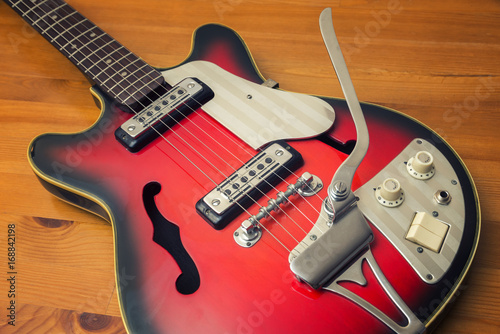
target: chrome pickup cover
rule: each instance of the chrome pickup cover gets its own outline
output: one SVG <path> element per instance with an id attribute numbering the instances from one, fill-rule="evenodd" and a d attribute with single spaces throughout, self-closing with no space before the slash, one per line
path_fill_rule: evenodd
<path id="1" fill-rule="evenodd" d="M 200 107 L 213 97 L 213 91 L 201 81 L 196 78 L 185 78 L 163 95 L 159 97 L 151 104 L 123 123 L 115 132 L 116 139 L 129 150 L 134 153 L 137 152 L 150 143 L 179 122 L 192 112 Z"/>
<path id="2" fill-rule="evenodd" d="M 202 90 L 202 86 L 192 79 L 188 78 L 181 82 L 152 104 L 121 125 L 121 128 L 134 138 L 138 136 L 150 127 L 162 119 L 166 115 L 182 103 L 187 99 L 195 95 Z"/>
<path id="3" fill-rule="evenodd" d="M 285 142 L 279 141 L 270 145 L 260 152 L 232 174 L 212 190 L 197 203 L 196 207 L 198 211 L 214 228 L 219 229 L 224 227 L 231 220 L 241 213 L 273 187 L 281 182 L 296 169 L 302 165 L 303 161 L 301 155 Z"/>

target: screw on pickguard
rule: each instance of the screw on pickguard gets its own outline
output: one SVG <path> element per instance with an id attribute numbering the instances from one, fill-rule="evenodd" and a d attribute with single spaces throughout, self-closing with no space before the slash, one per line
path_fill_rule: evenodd
<path id="1" fill-rule="evenodd" d="M 157 207 L 154 198 L 161 190 L 161 185 L 157 182 L 150 182 L 143 188 L 143 200 L 144 206 L 150 219 L 153 224 L 154 229 L 153 236 L 153 241 L 165 249 L 174 259 L 177 263 L 182 273 L 176 280 L 176 287 L 178 291 L 183 294 L 191 294 L 198 290 L 200 283 L 200 278 L 198 270 L 193 260 L 184 247 L 181 240 L 178 226 L 164 218 Z"/>

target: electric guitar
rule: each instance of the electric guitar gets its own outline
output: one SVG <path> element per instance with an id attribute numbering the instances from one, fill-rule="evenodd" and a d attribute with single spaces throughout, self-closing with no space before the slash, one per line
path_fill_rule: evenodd
<path id="1" fill-rule="evenodd" d="M 83 72 L 94 84 L 91 90 L 102 114 L 91 128 L 76 134 L 45 134 L 34 139 L 29 148 L 28 159 L 37 177 L 48 191 L 65 201 L 99 215 L 110 222 L 114 231 L 115 269 L 119 302 L 125 327 L 129 333 L 416 333 L 431 331 L 454 298 L 467 273 L 476 250 L 480 229 L 479 203 L 473 181 L 459 156 L 438 134 L 416 120 L 394 110 L 371 104 L 358 102 L 336 39 L 329 9 L 320 14 L 320 28 L 347 100 L 306 95 L 280 90 L 273 80 L 263 79 L 240 36 L 227 27 L 210 23 L 195 30 L 191 54 L 176 67 L 161 69 L 151 67 L 62 0 L 4 0 Z"/>

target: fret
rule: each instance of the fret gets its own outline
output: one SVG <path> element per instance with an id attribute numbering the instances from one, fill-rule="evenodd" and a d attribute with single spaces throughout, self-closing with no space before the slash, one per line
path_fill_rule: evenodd
<path id="1" fill-rule="evenodd" d="M 5 0 L 8 4 L 83 72 L 89 76 L 92 80 L 112 98 L 132 107 L 148 104 L 150 100 L 147 96 L 156 96 L 155 91 L 167 92 L 163 87 L 164 80 L 160 72 L 150 66 L 96 26 L 65 2 L 61 0 L 19 0 L 11 1 Z"/>
<path id="2" fill-rule="evenodd" d="M 144 78 L 148 76 L 152 76 L 150 75 L 153 74 L 153 71 L 150 71 L 143 76 L 138 78 L 132 85 L 137 86 L 138 83 L 142 83 Z M 140 91 L 145 88 L 149 86 L 151 83 L 155 82 L 156 79 L 153 76 L 153 79 L 149 80 L 137 89 Z M 126 89 L 123 90 L 117 93 L 120 95 L 124 93 Z"/>
<path id="3" fill-rule="evenodd" d="M 16 9 L 17 5 L 22 1 L 18 1 L 17 3 L 12 3 L 11 1 L 11 8 Z"/>
<path id="4" fill-rule="evenodd" d="M 128 88 L 132 88 L 135 90 L 139 90 L 131 84 L 126 85 L 125 89 L 121 86 L 124 82 L 125 81 L 129 79 L 130 74 L 125 70 L 122 70 L 124 71 L 118 73 L 114 73 L 103 85 L 109 90 L 113 92 L 116 96 L 121 94 L 117 94 L 117 88 L 119 88 L 121 92 L 123 90 L 127 90 Z"/>
<path id="5" fill-rule="evenodd" d="M 15 7 L 13 7 L 17 12 L 21 14 L 29 10 L 29 7 L 21 1 L 18 1 L 16 4 L 17 8 Z M 26 17 L 22 16 L 25 20 L 26 20 Z M 31 13 L 32 16 L 35 13 Z M 30 18 L 32 21 L 35 20 Z M 25 15 L 28 16 L 29 19 L 29 16 L 30 15 Z"/>
<path id="6" fill-rule="evenodd" d="M 62 4 L 48 12 L 47 12 L 43 15 L 38 18 L 38 19 L 33 21 L 32 24 L 33 25 L 38 25 L 38 22 L 41 20 L 45 20 L 45 16 L 46 17 L 50 15 L 55 11 L 59 9 L 66 4 Z M 50 17 L 51 19 L 55 21 L 55 19 L 54 17 Z M 44 31 L 41 32 L 44 33 Z"/>
<path id="7" fill-rule="evenodd" d="M 84 64 L 82 64 L 85 68 L 85 73 L 91 77 L 94 81 L 98 81 L 102 83 L 101 77 L 100 76 L 105 74 L 110 71 L 109 66 L 109 64 L 105 61 L 96 57 L 96 60 L 89 60 L 89 64 L 87 66 L 84 62 Z"/>
<path id="8" fill-rule="evenodd" d="M 75 36 L 70 40 L 68 40 L 67 44 L 62 47 L 64 48 L 68 45 L 74 42 L 76 41 L 74 40 L 81 39 L 86 33 L 87 35 L 88 31 L 82 31 L 76 36 Z M 104 33 L 99 36 L 96 35 L 95 34 L 94 32 L 94 37 L 97 36 L 97 38 L 103 37 L 102 36 L 106 34 Z M 90 40 L 89 43 L 92 42 L 94 42 L 94 40 Z"/>
<path id="9" fill-rule="evenodd" d="M 123 78 L 108 89 L 115 91 L 119 95 L 120 95 L 131 87 L 140 91 L 142 87 L 138 86 L 141 77 L 137 74 L 145 68 L 148 67 L 146 63 L 142 67 L 138 67 L 133 71 L 128 72 L 125 70 L 118 75 Z M 120 91 L 116 91 L 116 89 L 121 89 Z"/>
<path id="10" fill-rule="evenodd" d="M 14 8 L 16 8 L 18 4 L 22 2 L 23 1 L 19 0 L 17 3 L 13 4 L 12 3 L 12 8 L 16 9 Z"/>
<path id="11" fill-rule="evenodd" d="M 126 95 L 134 91 L 144 91 L 142 90 L 151 86 L 160 86 L 162 81 L 162 77 L 156 76 L 157 71 L 150 67 L 148 72 L 144 71 L 143 72 L 142 76 L 136 76 L 137 79 L 126 87 L 125 88 L 115 92 L 116 95 L 121 96 Z M 159 96 L 167 91 L 166 87 L 164 90 L 160 90 L 155 97 Z"/>
<path id="12" fill-rule="evenodd" d="M 118 95 L 120 100 L 123 104 L 128 105 L 132 104 L 137 103 L 138 105 L 143 107 L 149 103 L 144 104 L 142 101 L 153 101 L 167 92 L 168 88 L 162 85 L 155 80 L 155 81 L 151 83 L 157 87 L 154 91 L 149 90 L 150 86 L 148 87 L 148 91 L 136 90 L 129 92 L 128 91 L 122 95 Z M 146 100 L 140 100 L 136 97 L 142 95 L 146 96 Z"/>
<path id="13" fill-rule="evenodd" d="M 86 56 L 77 63 L 77 67 L 79 65 L 85 60 L 92 55 L 96 54 L 96 52 L 102 49 L 103 49 L 110 44 L 114 42 L 114 40 L 110 40 L 112 41 L 106 43 L 106 44 L 100 46 L 96 49 L 92 50 L 93 49 L 88 49 L 92 52 Z M 92 42 L 90 41 L 83 45 L 80 49 L 84 49 L 82 48 L 85 47 Z M 120 48 L 124 48 L 122 45 Z"/>
<path id="14" fill-rule="evenodd" d="M 151 83 L 154 82 L 154 77 L 151 77 L 152 72 L 144 72 L 144 70 L 141 76 L 136 76 L 136 80 L 129 85 L 132 85 L 140 90 L 144 88 Z M 142 71 L 144 67 L 139 69 L 135 72 Z M 144 80 L 147 76 L 147 80 L 145 84 L 144 81 Z M 120 94 L 124 92 L 122 91 L 118 93 Z"/>
<path id="15" fill-rule="evenodd" d="M 54 42 L 62 37 L 64 39 L 64 43 L 60 48 L 68 53 L 67 57 L 72 57 L 74 58 L 77 51 L 82 51 L 83 47 L 79 46 L 85 41 L 85 34 L 89 32 L 85 26 L 85 24 L 87 21 L 85 18 L 71 17 L 71 19 L 60 21 L 58 29 L 62 31 L 58 35 L 53 38 Z"/>
<path id="16" fill-rule="evenodd" d="M 36 9 L 41 5 L 44 4 L 45 1 L 43 1 L 37 4 L 32 8 L 31 8 L 26 12 L 22 14 L 22 17 L 26 16 L 28 14 Z"/>
<path id="17" fill-rule="evenodd" d="M 74 58 L 76 63 L 75 63 L 78 67 L 82 65 L 87 61 L 98 61 L 98 57 L 88 57 L 92 50 L 93 46 L 89 45 L 96 42 L 91 40 L 82 44 L 82 40 L 74 40 L 66 43 L 62 48 L 63 52 L 67 53 L 68 58 Z"/>
<path id="18" fill-rule="evenodd" d="M 117 68 L 119 67 L 124 69 L 125 71 L 121 70 L 120 75 L 125 77 L 127 69 L 130 73 L 134 73 L 134 70 L 129 68 L 135 66 L 133 67 L 139 68 L 134 64 L 138 61 L 141 65 L 142 63 L 142 68 L 146 67 L 151 68 L 148 66 L 138 58 L 134 60 L 132 60 L 134 55 L 130 53 L 127 53 L 123 55 L 113 63 L 108 64 L 112 69 Z M 123 68 L 122 62 L 126 62 L 125 68 Z M 111 89 L 115 89 L 116 85 L 113 86 L 109 88 Z M 131 56 L 132 59 L 127 59 Z"/>
<path id="19" fill-rule="evenodd" d="M 115 51 L 111 54 L 109 56 L 106 60 L 107 64 L 108 62 L 108 67 L 101 73 L 96 77 L 101 81 L 101 83 L 105 85 L 110 78 L 114 75 L 119 73 L 119 72 L 123 70 L 124 66 L 119 62 L 117 61 L 113 61 L 114 57 L 116 57 L 116 55 L 120 55 L 119 52 L 120 50 L 121 52 L 121 48 Z M 126 54 L 126 56 L 130 55 L 131 54 Z M 103 76 L 102 80 L 101 76 Z"/>
<path id="20" fill-rule="evenodd" d="M 146 88 L 152 85 L 160 85 L 161 83 L 160 78 L 156 77 L 156 76 L 151 75 L 154 74 L 154 69 L 151 69 L 150 71 L 146 73 L 141 77 L 134 83 L 134 89 L 141 91 Z M 126 90 L 122 90 L 119 94 L 119 95 L 124 93 L 125 91 Z M 137 84 L 141 84 L 140 86 Z"/>
<path id="21" fill-rule="evenodd" d="M 136 73 L 141 70 L 148 65 L 146 64 L 145 63 L 142 67 L 138 68 L 134 71 L 129 73 L 125 70 L 119 74 L 124 78 L 117 83 L 108 89 L 113 90 L 118 86 L 121 85 L 124 81 L 128 81 L 131 77 L 135 76 Z M 132 86 L 136 84 L 139 79 L 138 79 L 135 81 L 128 85 L 131 86 Z M 127 68 L 132 65 L 134 64 L 132 62 L 131 64 L 127 66 Z"/>
<path id="22" fill-rule="evenodd" d="M 51 42 L 52 43 L 55 39 L 71 29 L 81 24 L 83 22 L 77 22 L 70 27 L 64 30 L 60 31 L 57 31 L 56 30 L 57 34 L 55 37 L 51 36 L 52 37 Z M 50 26 L 41 33 L 43 33 L 47 32 L 48 29 L 53 28 L 55 24 L 59 24 L 59 22 L 56 22 Z M 73 15 L 76 13 L 73 13 L 69 15 L 68 18 Z"/>
<path id="23" fill-rule="evenodd" d="M 72 50 L 76 50 L 78 46 L 79 42 L 81 44 L 87 38 L 86 34 L 89 34 L 89 31 L 85 31 L 79 32 L 79 35 L 75 36 L 71 33 L 68 31 L 64 34 L 63 34 L 58 38 L 64 38 L 64 44 L 61 48 L 65 50 L 68 50 L 69 47 Z M 93 36 L 92 39 L 89 39 L 90 42 L 99 43 L 96 40 L 101 38 L 107 34 L 103 33 L 99 35 L 97 35 L 93 32 L 92 31 Z M 70 53 L 73 51 L 68 51 Z"/>
<path id="24" fill-rule="evenodd" d="M 98 81 L 105 87 L 110 90 L 110 82 L 116 82 L 115 77 L 119 75 L 124 70 L 124 66 L 117 62 L 113 62 L 114 57 L 120 53 L 118 52 L 125 48 L 120 48 L 115 51 L 112 55 L 108 57 L 105 62 L 110 61 L 108 65 L 99 72 L 97 74 L 94 78 Z"/>
<path id="25" fill-rule="evenodd" d="M 130 53 L 122 56 L 121 58 L 114 60 L 110 57 L 107 57 L 107 59 L 101 59 L 100 61 L 94 62 L 94 64 L 90 67 L 85 70 L 88 71 L 93 70 L 96 66 L 99 70 L 101 68 L 99 66 L 102 62 L 105 67 L 105 69 L 104 70 L 100 70 L 101 71 L 94 75 L 96 76 L 96 77 L 101 74 L 110 66 L 112 66 L 117 63 L 121 63 L 119 62 L 124 59 L 128 56 L 130 55 Z"/>
<path id="26" fill-rule="evenodd" d="M 99 42 L 103 47 L 95 50 L 94 54 L 97 58 L 102 60 L 109 64 L 114 62 L 117 58 L 121 57 L 122 52 L 131 53 L 125 47 L 118 43 L 118 42 L 108 35 L 105 35 L 100 38 Z M 121 70 L 118 67 L 116 70 L 117 71 Z M 135 54 L 133 58 L 136 58 Z"/>
<path id="27" fill-rule="evenodd" d="M 70 26 L 70 22 L 64 21 L 60 21 L 58 26 L 53 28 L 54 30 L 57 29 L 57 30 L 50 34 L 52 36 L 51 43 L 58 45 L 60 50 L 68 50 L 68 46 L 70 46 L 74 43 L 67 43 L 74 38 L 74 31 L 68 29 Z M 74 28 L 76 32 L 80 32 L 78 31 L 77 26 Z"/>
<path id="28" fill-rule="evenodd" d="M 140 90 L 138 88 L 126 81 L 130 81 L 130 79 L 135 72 L 138 67 L 134 64 L 129 64 L 125 67 L 119 67 L 121 72 L 115 71 L 114 67 L 118 67 L 117 64 L 112 65 L 100 73 L 99 72 L 99 76 L 104 76 L 106 79 L 102 81 L 104 86 L 111 91 L 113 91 L 115 95 L 120 95 L 116 92 L 123 90 L 123 86 L 130 87 L 134 88 L 136 90 Z M 139 60 L 136 60 L 137 63 L 142 64 L 142 68 L 150 68 L 156 73 L 158 72 L 150 67 L 150 66 Z"/>
<path id="29" fill-rule="evenodd" d="M 53 43 L 55 39 L 65 33 L 65 31 L 60 31 L 62 32 L 58 32 L 58 34 L 54 37 L 50 36 L 52 37 L 51 42 L 52 43 Z M 75 15 L 77 13 L 71 13 L 71 14 L 65 17 L 61 20 L 59 22 L 55 22 L 58 24 L 64 20 L 64 21 L 68 20 L 71 16 Z M 79 25 L 83 23 L 82 22 L 78 22 L 73 25 L 73 26 L 68 29 L 71 29 Z"/>

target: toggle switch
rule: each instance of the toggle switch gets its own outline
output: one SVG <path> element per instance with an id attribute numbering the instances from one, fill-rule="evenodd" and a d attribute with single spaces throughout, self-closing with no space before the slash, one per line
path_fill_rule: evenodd
<path id="1" fill-rule="evenodd" d="M 438 253 L 448 232 L 449 225 L 439 220 L 424 212 L 417 212 L 414 217 L 407 234 L 406 239 L 426 248 Z"/>
<path id="2" fill-rule="evenodd" d="M 375 190 L 375 195 L 379 203 L 387 207 L 396 207 L 400 205 L 404 200 L 404 193 L 398 180 L 394 178 L 389 178 L 384 180 L 382 184 L 378 186 Z"/>
<path id="3" fill-rule="evenodd" d="M 426 151 L 418 151 L 415 156 L 410 158 L 407 163 L 407 170 L 409 174 L 413 177 L 417 179 L 424 180 L 431 178 L 434 174 L 435 168 L 433 163 L 434 159 L 431 153 Z"/>

